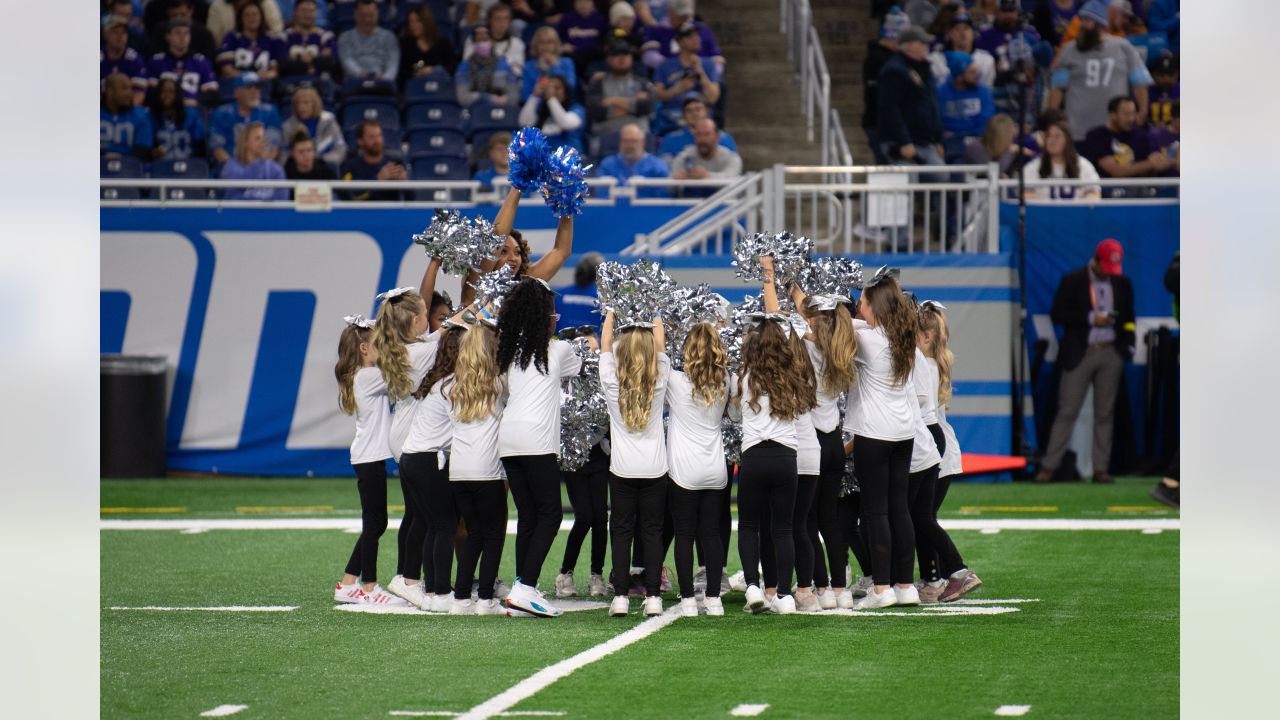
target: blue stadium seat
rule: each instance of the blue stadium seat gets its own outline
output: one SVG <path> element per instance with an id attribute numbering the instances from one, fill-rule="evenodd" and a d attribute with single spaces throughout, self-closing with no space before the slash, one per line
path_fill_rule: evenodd
<path id="1" fill-rule="evenodd" d="M 399 130 L 401 126 L 398 108 L 393 101 L 386 99 L 370 99 L 365 101 L 344 103 L 341 112 L 341 122 L 343 129 L 353 129 L 365 120 L 375 120 L 383 127 L 384 131 L 391 129 Z"/>
<path id="2" fill-rule="evenodd" d="M 411 160 L 422 156 L 439 155 L 466 157 L 466 140 L 462 132 L 449 129 L 427 129 L 411 132 L 409 136 L 409 156 Z"/>
<path id="3" fill-rule="evenodd" d="M 235 78 L 224 78 L 219 78 L 218 101 L 218 105 L 234 102 L 234 89 L 230 86 Z M 273 84 L 271 80 L 260 80 L 258 83 L 262 98 L 269 101 L 273 96 Z"/>
<path id="4" fill-rule="evenodd" d="M 346 102 L 353 102 L 365 100 L 389 98 L 394 101 L 397 95 L 397 89 L 394 83 L 388 80 L 368 78 L 349 78 L 343 84 L 340 91 L 341 98 Z"/>
<path id="5" fill-rule="evenodd" d="M 441 68 L 437 68 L 433 71 L 424 75 L 407 80 L 405 87 L 405 96 L 406 104 L 411 107 L 419 104 L 441 102 L 454 103 L 456 97 L 454 81 L 447 71 Z"/>
<path id="6" fill-rule="evenodd" d="M 393 153 L 403 157 L 403 153 L 401 149 L 403 138 L 399 128 L 391 128 L 383 127 L 384 152 L 389 155 Z M 354 152 L 356 148 L 355 133 L 357 128 L 354 127 L 344 130 L 344 137 L 346 141 L 350 152 Z"/>
<path id="7" fill-rule="evenodd" d="M 139 159 L 132 157 L 109 158 L 103 157 L 100 162 L 100 177 L 109 179 L 128 178 L 145 178 L 144 166 Z M 143 196 L 139 188 L 100 188 L 100 195 L 102 199 L 138 199 Z"/>
<path id="8" fill-rule="evenodd" d="M 597 153 L 598 157 L 602 158 L 618 153 L 620 142 L 620 131 L 613 131 L 600 137 L 600 141 Z"/>
<path id="9" fill-rule="evenodd" d="M 344 31 L 354 27 L 354 14 L 356 3 L 351 2 L 349 3 L 337 3 L 331 6 L 331 10 L 329 14 L 329 20 L 330 26 L 335 35 L 339 35 Z"/>
<path id="10" fill-rule="evenodd" d="M 425 129 L 446 129 L 461 130 L 463 126 L 462 112 L 460 107 L 455 103 L 435 102 L 437 103 L 420 104 L 409 107 L 406 113 L 406 127 L 410 131 Z"/>
<path id="11" fill-rule="evenodd" d="M 277 104 L 283 115 L 291 114 L 291 98 L 295 91 L 301 87 L 308 86 L 316 88 L 326 108 L 330 109 L 334 107 L 336 94 L 333 82 L 328 78 L 310 75 L 298 75 L 281 78 L 276 84 L 277 94 Z"/>
<path id="12" fill-rule="evenodd" d="M 192 158 L 184 160 L 163 160 L 152 163 L 151 178 L 209 179 L 210 175 L 209 167 L 206 161 L 200 158 Z M 165 199 L 180 200 L 216 199 L 218 195 L 216 190 L 212 188 L 201 187 L 195 188 L 186 187 L 182 188 L 165 188 Z"/>
<path id="13" fill-rule="evenodd" d="M 472 139 L 479 137 L 486 138 L 494 132 L 513 132 L 519 128 L 518 118 L 519 108 L 515 105 L 499 105 L 485 100 L 481 100 L 472 105 L 470 111 L 470 121 L 467 138 Z"/>
<path id="14" fill-rule="evenodd" d="M 411 179 L 422 181 L 463 181 L 471 179 L 467 161 L 463 158 L 453 156 L 433 155 L 416 158 L 412 163 Z M 449 190 L 419 190 L 415 192 L 415 199 L 422 201 L 438 202 L 455 201 L 467 201 L 470 195 L 464 190 L 447 191 Z"/>

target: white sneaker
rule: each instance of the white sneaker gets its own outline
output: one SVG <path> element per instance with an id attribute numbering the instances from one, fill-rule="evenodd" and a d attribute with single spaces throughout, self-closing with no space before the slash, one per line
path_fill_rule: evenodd
<path id="1" fill-rule="evenodd" d="M 420 583 L 413 585 L 409 585 L 405 583 L 398 595 L 409 603 L 425 611 L 431 611 L 431 600 L 433 598 L 425 593 L 424 585 Z"/>
<path id="2" fill-rule="evenodd" d="M 661 615 L 663 611 L 662 600 L 660 596 L 647 596 L 643 604 L 643 614 L 646 616 L 654 616 Z"/>
<path id="3" fill-rule="evenodd" d="M 920 605 L 921 601 L 917 588 L 913 585 L 906 588 L 899 588 L 895 586 L 893 589 L 896 597 L 896 604 L 901 606 Z"/>
<path id="4" fill-rule="evenodd" d="M 455 598 L 452 602 L 447 614 L 454 615 L 472 615 L 476 614 L 477 603 L 469 598 L 463 600 L 459 600 Z"/>
<path id="5" fill-rule="evenodd" d="M 775 596 L 770 606 L 770 612 L 782 615 L 796 613 L 797 609 L 796 603 L 793 595 L 788 595 L 784 596 Z"/>
<path id="6" fill-rule="evenodd" d="M 335 585 L 334 594 L 334 600 L 339 603 L 357 604 L 361 603 L 365 594 L 360 583 L 358 582 L 348 585 L 344 585 L 339 582 Z"/>
<path id="7" fill-rule="evenodd" d="M 684 617 L 697 617 L 698 613 L 697 600 L 694 598 L 682 598 L 680 602 L 681 615 Z"/>
<path id="8" fill-rule="evenodd" d="M 430 609 L 432 612 L 443 613 L 451 612 L 454 601 L 452 594 L 438 594 L 431 596 L 431 602 Z"/>
<path id="9" fill-rule="evenodd" d="M 551 618 L 560 616 L 562 612 L 548 601 L 543 593 L 536 588 L 527 585 L 517 580 L 506 598 L 506 607 L 543 617 Z"/>
<path id="10" fill-rule="evenodd" d="M 868 576 L 859 576 L 856 582 L 849 588 L 854 599 L 866 596 L 874 588 L 874 582 L 872 578 Z"/>
<path id="11" fill-rule="evenodd" d="M 557 575 L 554 586 L 556 597 L 560 598 L 576 596 L 576 591 L 573 576 L 571 572 Z"/>
<path id="12" fill-rule="evenodd" d="M 787 597 L 794 598 L 793 604 L 798 612 L 812 613 L 821 611 L 823 609 L 819 600 L 818 594 L 811 592 L 799 592 Z"/>
<path id="13" fill-rule="evenodd" d="M 505 613 L 507 617 L 516 618 L 536 618 L 537 616 L 515 608 L 507 607 Z"/>
<path id="14" fill-rule="evenodd" d="M 484 616 L 500 615 L 504 614 L 504 610 L 499 600 L 493 598 L 486 600 L 480 600 L 476 602 L 475 609 L 475 615 Z"/>
<path id="15" fill-rule="evenodd" d="M 846 564 L 845 569 L 845 573 L 846 577 L 845 586 L 848 587 L 854 582 L 852 569 L 850 565 Z"/>
<path id="16" fill-rule="evenodd" d="M 609 615 L 612 617 L 623 617 L 629 614 L 630 605 L 628 596 L 624 595 L 616 595 L 611 602 L 609 609 Z"/>
<path id="17" fill-rule="evenodd" d="M 851 590 L 845 589 L 837 593 L 836 594 L 836 607 L 843 609 L 852 609 L 854 606 L 854 600 Z"/>
<path id="18" fill-rule="evenodd" d="M 745 580 L 745 574 L 743 571 L 739 571 L 728 577 L 728 581 L 731 591 L 742 592 L 746 592 L 748 587 Z"/>
<path id="19" fill-rule="evenodd" d="M 609 593 L 607 584 L 601 574 L 592 574 L 589 579 L 588 588 L 588 593 L 590 597 L 606 597 Z"/>
<path id="20" fill-rule="evenodd" d="M 494 597 L 500 600 L 504 600 L 510 592 L 511 588 L 503 582 L 500 578 L 496 578 L 494 585 Z"/>
<path id="21" fill-rule="evenodd" d="M 758 614 L 766 609 L 766 601 L 763 591 L 756 585 L 751 585 L 746 587 L 745 593 L 746 595 L 746 607 L 750 612 Z"/>
<path id="22" fill-rule="evenodd" d="M 720 597 L 707 597 L 704 602 L 704 607 L 708 616 L 724 616 L 724 610 L 722 601 Z"/>
<path id="23" fill-rule="evenodd" d="M 393 594 L 408 600 L 408 598 L 404 595 L 408 586 L 403 576 L 398 574 L 393 577 L 386 589 Z"/>
<path id="24" fill-rule="evenodd" d="M 859 610 L 876 609 L 890 607 L 897 603 L 897 596 L 892 587 L 886 588 L 884 592 L 876 593 L 873 586 L 872 590 L 854 604 L 854 609 Z"/>
<path id="25" fill-rule="evenodd" d="M 837 608 L 837 594 L 830 588 L 823 588 L 818 591 L 817 596 L 821 610 L 828 610 Z"/>
<path id="26" fill-rule="evenodd" d="M 700 566 L 694 576 L 693 581 L 693 588 L 695 593 L 705 593 L 706 589 L 707 577 L 706 567 Z"/>
<path id="27" fill-rule="evenodd" d="M 364 594 L 365 598 L 363 602 L 367 604 L 382 606 L 399 606 L 408 607 L 410 604 L 403 599 L 389 593 L 380 586 L 375 585 L 373 591 Z"/>

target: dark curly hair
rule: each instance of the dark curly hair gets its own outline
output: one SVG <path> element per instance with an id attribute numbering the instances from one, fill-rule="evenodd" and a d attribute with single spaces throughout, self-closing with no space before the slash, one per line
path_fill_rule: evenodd
<path id="1" fill-rule="evenodd" d="M 418 388 L 414 391 L 413 396 L 420 400 L 426 397 L 437 382 L 454 374 L 462 337 L 467 330 L 450 327 L 443 330 L 439 343 L 434 364 L 424 377 Z"/>
<path id="2" fill-rule="evenodd" d="M 511 289 L 503 301 L 498 320 L 498 366 L 501 372 L 508 372 L 514 362 L 522 369 L 527 369 L 531 360 L 539 373 L 548 374 L 548 346 L 552 336 L 551 325 L 551 316 L 554 312 L 553 296 L 542 283 L 535 279 L 526 278 Z"/>
<path id="3" fill-rule="evenodd" d="M 755 412 L 760 412 L 762 406 L 759 401 L 761 397 L 769 397 L 770 415 L 779 420 L 793 420 L 807 409 L 793 386 L 793 375 L 789 369 L 793 362 L 791 345 L 783 331 L 774 321 L 767 321 L 749 330 L 746 336 L 741 353 L 742 363 L 738 381 L 738 396 Z"/>

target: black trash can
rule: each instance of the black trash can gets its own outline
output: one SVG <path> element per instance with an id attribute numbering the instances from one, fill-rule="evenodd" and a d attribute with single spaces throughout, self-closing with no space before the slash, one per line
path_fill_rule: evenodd
<path id="1" fill-rule="evenodd" d="M 104 354 L 100 358 L 101 404 L 100 411 L 101 427 L 100 475 L 104 478 L 156 478 L 165 476 L 166 423 L 165 410 L 167 360 L 164 356 Z"/>

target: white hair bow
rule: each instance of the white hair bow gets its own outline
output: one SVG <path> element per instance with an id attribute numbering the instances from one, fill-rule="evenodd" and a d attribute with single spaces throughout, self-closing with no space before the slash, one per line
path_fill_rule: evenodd
<path id="1" fill-rule="evenodd" d="M 357 314 L 343 317 L 345 324 L 367 329 L 370 329 L 374 327 L 374 320 L 366 318 L 361 314 Z"/>
<path id="2" fill-rule="evenodd" d="M 379 294 L 375 297 L 375 301 L 385 301 L 393 299 L 412 291 L 416 291 L 418 288 L 410 287 L 398 287 Z"/>

